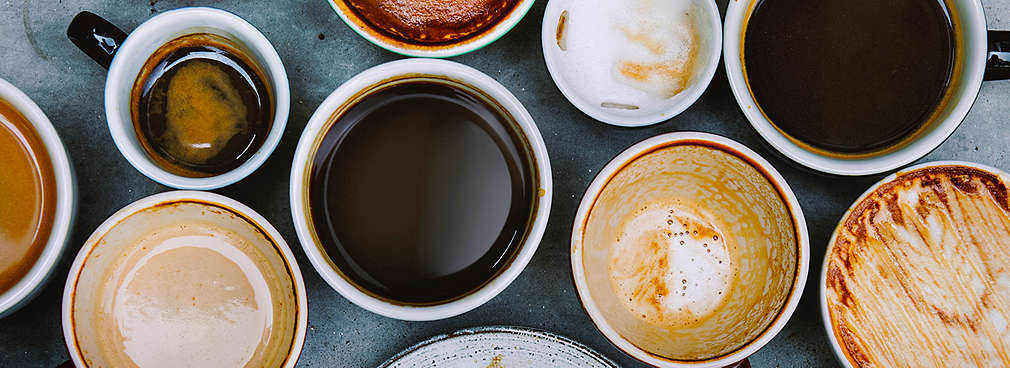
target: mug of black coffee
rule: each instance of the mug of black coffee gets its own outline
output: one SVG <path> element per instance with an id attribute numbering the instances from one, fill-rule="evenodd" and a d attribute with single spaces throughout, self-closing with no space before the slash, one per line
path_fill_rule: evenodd
<path id="1" fill-rule="evenodd" d="M 811 169 L 838 175 L 868 175 L 888 171 L 910 163 L 929 153 L 951 135 L 968 113 L 984 80 L 1010 78 L 1010 57 L 1000 49 L 1010 49 L 1010 32 L 988 31 L 981 3 L 977 0 L 905 0 L 882 2 L 870 0 L 833 0 L 806 2 L 775 0 L 731 1 L 725 19 L 724 58 L 728 79 L 741 110 L 761 136 L 782 154 Z"/>
<path id="2" fill-rule="evenodd" d="M 107 21 L 87 11 L 77 14 L 66 33 L 74 44 L 109 71 L 105 87 L 105 110 L 110 131 L 119 150 L 138 171 L 161 184 L 180 189 L 209 190 L 232 184 L 253 172 L 266 160 L 278 143 L 286 125 L 289 106 L 289 86 L 284 66 L 272 45 L 255 27 L 236 15 L 219 9 L 194 7 L 168 11 L 152 17 L 128 35 Z"/>

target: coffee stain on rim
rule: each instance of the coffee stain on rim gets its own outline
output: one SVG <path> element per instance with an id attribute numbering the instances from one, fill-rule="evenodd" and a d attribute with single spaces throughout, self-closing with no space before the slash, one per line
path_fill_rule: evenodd
<path id="1" fill-rule="evenodd" d="M 881 149 L 868 152 L 856 153 L 845 153 L 832 151 L 813 146 L 792 136 L 776 125 L 763 109 L 758 102 L 751 87 L 747 72 L 744 52 L 745 48 L 745 38 L 750 18 L 758 3 L 767 0 L 751 0 L 745 11 L 740 32 L 739 53 L 739 58 L 741 66 L 741 73 L 751 101 L 768 124 L 791 143 L 795 144 L 805 151 L 830 158 L 856 160 L 884 156 L 909 146 L 920 139 L 928 132 L 938 128 L 944 120 L 938 118 L 952 105 L 956 89 L 964 72 L 964 65 L 965 45 L 963 32 L 960 32 L 961 19 L 956 8 L 951 6 L 950 0 L 935 0 L 942 2 L 949 18 L 952 29 L 955 36 L 955 48 L 954 66 L 950 73 L 948 85 L 943 96 L 933 111 L 920 125 L 917 129 L 899 141 Z M 934 148 L 943 142 L 941 140 Z"/>
<path id="2" fill-rule="evenodd" d="M 666 362 L 685 364 L 707 364 L 732 355 L 749 347 L 755 342 L 765 337 L 774 326 L 784 317 L 784 313 L 790 303 L 795 299 L 799 299 L 803 295 L 794 293 L 798 283 L 802 281 L 799 276 L 801 268 L 799 260 L 803 257 L 802 242 L 799 231 L 801 225 L 795 214 L 797 210 L 788 200 L 784 189 L 765 168 L 756 161 L 738 150 L 723 144 L 702 139 L 694 138 L 688 138 L 659 143 L 636 154 L 624 162 L 610 174 L 600 187 L 599 191 L 595 193 L 592 201 L 578 229 L 580 240 L 584 240 L 589 217 L 604 189 L 622 170 L 644 156 L 663 149 L 678 146 L 702 146 L 722 151 L 742 160 L 755 169 L 774 187 L 781 201 L 787 209 L 793 224 L 794 235 L 796 235 L 796 269 L 786 298 L 774 318 L 759 334 L 739 347 L 719 356 L 705 359 L 693 360 L 685 360 L 673 359 L 650 352 L 625 338 L 625 341 L 650 357 Z M 619 345 L 608 336 L 603 334 L 607 341 L 630 357 L 645 364 L 653 364 L 639 358 Z M 589 315 L 588 310 L 577 285 L 575 285 L 582 309 Z M 578 252 L 582 252 L 583 245 L 580 243 L 570 249 L 570 256 Z M 599 331 L 603 331 L 595 319 L 589 319 Z M 576 283 L 572 272 L 572 283 Z"/>
<path id="3" fill-rule="evenodd" d="M 306 157 L 311 158 L 315 157 L 324 138 L 345 112 L 372 94 L 394 87 L 402 83 L 420 82 L 437 83 L 456 87 L 487 104 L 506 120 L 505 124 L 520 142 L 519 146 L 523 148 L 532 178 L 532 203 L 526 222 L 527 226 L 519 242 L 519 247 L 510 253 L 507 260 L 499 270 L 478 286 L 467 292 L 449 299 L 422 303 L 409 303 L 388 298 L 375 293 L 359 285 L 344 273 L 332 260 L 322 243 L 317 233 L 310 202 L 310 181 L 314 163 L 310 158 L 303 168 L 302 195 L 305 199 L 301 209 L 306 219 L 306 226 L 314 245 L 331 269 L 342 279 L 357 290 L 372 298 L 395 306 L 418 307 L 426 307 L 449 304 L 474 294 L 483 289 L 506 272 L 524 249 L 529 246 L 528 241 L 537 219 L 537 214 L 541 206 L 541 199 L 546 193 L 541 184 L 543 179 L 540 174 L 540 169 L 531 141 L 514 115 L 488 93 L 461 80 L 444 75 L 417 73 L 405 73 L 377 81 L 359 90 L 345 100 L 333 111 L 314 138 L 311 147 Z"/>
<path id="4" fill-rule="evenodd" d="M 278 242 L 257 222 L 249 216 L 224 204 L 193 198 L 183 198 L 161 201 L 144 207 L 125 215 L 113 224 L 99 237 L 92 242 L 90 237 L 85 242 L 85 246 L 91 245 L 74 277 L 74 283 L 69 302 L 70 314 L 70 323 L 74 332 L 73 337 L 77 357 L 79 357 L 86 367 L 92 365 L 86 357 L 77 336 L 77 322 L 75 316 L 74 307 L 81 275 L 91 255 L 109 232 L 128 218 L 137 214 L 142 211 L 165 208 L 176 207 L 183 204 L 194 204 L 207 206 L 224 210 L 229 214 L 243 220 L 248 224 L 255 228 L 258 233 L 270 242 L 276 253 L 284 263 L 291 289 L 290 290 L 296 303 L 294 310 L 294 324 L 291 338 L 287 345 L 289 350 L 285 353 L 284 363 L 296 363 L 298 359 L 291 361 L 292 355 L 297 353 L 300 357 L 301 350 L 295 351 L 294 346 L 299 334 L 300 306 L 307 305 L 307 301 L 299 298 L 298 288 L 292 268 Z M 210 210 L 215 213 L 220 214 L 222 212 Z"/>

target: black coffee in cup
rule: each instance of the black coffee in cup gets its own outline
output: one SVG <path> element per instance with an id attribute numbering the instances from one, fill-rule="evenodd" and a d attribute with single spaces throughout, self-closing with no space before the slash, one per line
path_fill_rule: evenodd
<path id="1" fill-rule="evenodd" d="M 948 96 L 948 88 L 956 69 L 957 41 L 951 14 L 943 0 L 821 0 L 813 1 L 761 0 L 756 2 L 746 27 L 742 51 L 747 83 L 762 112 L 785 135 L 813 149 L 839 155 L 865 155 L 881 152 L 909 141 L 929 125 Z"/>
<path id="2" fill-rule="evenodd" d="M 536 208 L 538 182 L 530 147 L 511 115 L 491 99 L 465 85 L 441 79 L 415 78 L 384 84 L 349 101 L 346 109 L 338 110 L 314 155 L 309 183 L 309 201 L 312 225 L 327 256 L 349 281 L 371 295 L 401 304 L 434 304 L 459 298 L 483 286 L 509 265 L 528 234 Z"/>

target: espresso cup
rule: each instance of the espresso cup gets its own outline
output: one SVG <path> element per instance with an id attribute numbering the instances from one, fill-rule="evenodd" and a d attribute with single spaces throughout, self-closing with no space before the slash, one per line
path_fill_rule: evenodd
<path id="1" fill-rule="evenodd" d="M 111 216 L 95 230 L 82 247 L 71 267 L 64 291 L 62 307 L 63 334 L 71 358 L 76 367 L 142 366 L 293 367 L 298 359 L 307 328 L 307 302 L 304 284 L 297 262 L 281 235 L 266 219 L 237 201 L 209 192 L 174 191 L 149 196 L 128 205 Z"/>
<path id="2" fill-rule="evenodd" d="M 313 267 L 330 286 L 354 304 L 375 313 L 400 320 L 435 320 L 458 315 L 482 305 L 505 289 L 524 270 L 540 243 L 548 218 L 553 194 L 549 159 L 541 136 L 531 116 L 513 95 L 489 76 L 459 63 L 429 59 L 409 59 L 386 63 L 364 71 L 340 86 L 318 107 L 310 119 L 297 146 L 290 179 L 290 204 L 294 225 L 301 244 Z M 526 180 L 497 194 L 486 192 L 516 179 L 516 172 L 483 171 L 485 162 L 503 166 L 505 162 L 484 160 L 504 154 L 501 141 L 514 141 L 515 154 L 524 162 L 515 164 Z M 440 106 L 463 106 L 474 114 L 465 119 L 445 114 Z M 502 120 L 482 127 L 468 124 L 487 118 L 489 109 Z M 399 120 L 389 117 L 405 110 L 419 115 Z M 470 139 L 494 135 L 498 141 L 474 141 Z M 508 251 L 495 251 L 499 244 L 508 244 Z M 402 203 L 412 203 L 410 208 L 402 211 Z M 424 97 L 421 103 L 404 103 Z M 336 176 L 329 176 L 337 166 Z"/>
<path id="3" fill-rule="evenodd" d="M 542 49 L 548 70 L 555 84 L 568 101 L 593 119 L 616 126 L 635 127 L 656 124 L 673 118 L 694 104 L 708 87 L 718 67 L 722 45 L 721 19 L 715 2 L 710 0 L 682 0 L 658 2 L 617 2 L 603 1 L 598 4 L 579 0 L 552 0 L 547 4 L 541 30 Z"/>
<path id="4" fill-rule="evenodd" d="M 375 45 L 392 52 L 406 56 L 442 58 L 457 56 L 479 49 L 502 37 L 520 21 L 533 5 L 534 0 L 469 0 L 452 2 L 376 0 L 326 0 L 345 24 L 362 37 Z"/>
<path id="5" fill-rule="evenodd" d="M 270 155 L 280 140 L 287 122 L 290 102 L 288 79 L 283 65 L 277 53 L 266 37 L 253 26 L 234 14 L 214 8 L 192 7 L 163 12 L 144 22 L 129 35 L 92 13 L 82 12 L 74 18 L 67 30 L 68 37 L 83 51 L 109 71 L 105 86 L 105 108 L 108 127 L 118 149 L 133 166 L 144 175 L 161 184 L 178 189 L 204 190 L 215 189 L 235 183 L 255 171 Z M 272 112 L 269 118 L 269 128 L 257 149 L 239 165 L 224 172 L 205 176 L 182 175 L 176 171 L 171 171 L 146 149 L 133 115 L 135 85 L 147 72 L 149 61 L 164 45 L 182 37 L 192 35 L 208 35 L 227 43 L 248 58 L 253 68 L 261 70 L 267 92 L 272 98 Z"/>
<path id="6" fill-rule="evenodd" d="M 873 367 L 904 366 L 927 367 L 1001 367 L 1009 365 L 1006 322 L 1010 314 L 1004 307 L 1010 297 L 1006 266 L 1010 261 L 1005 250 L 1010 239 L 1010 174 L 995 168 L 970 162 L 940 161 L 925 163 L 901 170 L 881 180 L 856 199 L 839 221 L 827 246 L 820 278 L 820 305 L 825 329 L 833 352 L 843 367 Z"/>
<path id="7" fill-rule="evenodd" d="M 35 194 L 38 206 L 45 209 L 6 206 L 27 198 L 7 198 L 3 211 L 12 211 L 18 222 L 36 214 L 40 217 L 34 227 L 32 244 L 23 253 L 14 248 L 14 244 L 3 244 L 6 249 L 2 252 L 5 257 L 21 257 L 10 264 L 4 260 L 0 275 L 13 278 L 1 281 L 9 284 L 0 291 L 0 319 L 18 310 L 30 302 L 43 288 L 64 251 L 75 217 L 77 201 L 76 178 L 66 150 L 56 130 L 45 114 L 27 95 L 5 80 L 0 79 L 0 116 L 0 130 L 10 130 L 23 143 L 36 140 L 26 137 L 31 134 L 37 137 L 38 147 L 21 147 L 37 157 L 37 161 L 47 161 L 41 166 L 48 166 L 48 172 L 37 172 L 40 180 L 49 183 L 40 186 Z M 22 178 L 15 178 L 11 172 L 4 172 L 4 189 L 17 184 L 11 182 Z M 22 127 L 33 132 L 18 132 L 18 123 L 8 119 L 21 119 L 26 126 Z M 7 232 L 3 235 L 4 242 L 13 235 L 15 244 L 22 240 L 17 238 L 19 234 Z M 23 193 L 8 192 L 7 195 L 23 195 Z M 12 220 L 9 214 L 0 219 Z M 13 127 L 5 125 L 15 123 Z M 6 161 L 14 157 L 5 157 Z M 25 185 L 35 185 L 30 182 Z"/>
<path id="8" fill-rule="evenodd" d="M 619 349 L 634 358 L 656 367 L 722 367 L 740 363 L 770 341 L 786 324 L 802 296 L 809 264 L 809 238 L 802 210 L 787 183 L 769 163 L 748 148 L 732 140 L 707 133 L 679 132 L 655 136 L 632 146 L 612 159 L 589 185 L 576 214 L 571 239 L 571 267 L 580 302 L 597 328 Z"/>
<path id="9" fill-rule="evenodd" d="M 748 25 L 753 19 L 757 6 L 762 0 L 730 1 L 725 17 L 724 46 L 724 61 L 728 79 L 735 98 L 744 115 L 758 133 L 776 150 L 799 164 L 814 170 L 830 174 L 852 176 L 881 173 L 906 165 L 926 155 L 945 141 L 964 120 L 979 92 L 983 79 L 1010 78 L 1006 52 L 987 52 L 1001 49 L 998 45 L 1010 40 L 1007 32 L 988 31 L 988 38 L 992 45 L 987 42 L 987 25 L 980 0 L 944 0 L 941 5 L 945 7 L 953 38 L 952 65 L 947 84 L 941 88 L 943 96 L 935 106 L 929 109 L 916 127 L 885 145 L 856 153 L 842 153 L 815 147 L 811 143 L 788 134 L 771 120 L 755 97 L 753 86 L 747 75 L 750 69 L 744 63 L 744 43 Z M 823 65 L 825 74 L 836 73 L 826 61 Z M 877 81 L 868 81 L 864 87 L 869 94 Z M 780 73 L 803 73 L 804 71 L 783 69 Z M 863 27 L 854 18 L 850 27 Z M 887 32 L 881 32 L 879 37 L 895 37 Z M 819 94 L 820 90 L 811 90 L 808 94 Z M 909 58 L 918 58 L 922 56 L 917 53 Z M 812 127 L 818 121 L 807 121 Z M 898 70 L 904 66 L 895 65 L 893 69 Z M 790 32 L 804 32 L 792 28 Z M 807 79 L 816 79 L 807 73 Z M 774 24 L 774 18 L 767 21 Z M 915 116 L 904 116 L 909 119 Z"/>

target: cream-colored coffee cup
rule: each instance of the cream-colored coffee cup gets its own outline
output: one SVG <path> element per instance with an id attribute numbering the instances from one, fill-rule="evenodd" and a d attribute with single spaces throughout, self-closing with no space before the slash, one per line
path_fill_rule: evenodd
<path id="1" fill-rule="evenodd" d="M 598 329 L 621 350 L 640 361 L 659 367 L 722 367 L 743 360 L 769 342 L 785 325 L 802 295 L 809 263 L 809 239 L 803 214 L 795 196 L 780 174 L 766 161 L 745 146 L 724 137 L 704 133 L 680 132 L 656 136 L 628 148 L 605 166 L 587 190 L 576 215 L 572 232 L 571 259 L 574 279 L 581 302 Z"/>
<path id="2" fill-rule="evenodd" d="M 64 292 L 62 312 L 64 336 L 73 363 L 79 367 L 171 366 L 178 367 L 294 367 L 303 346 L 307 323 L 307 305 L 304 285 L 299 268 L 287 244 L 274 227 L 256 212 L 234 200 L 208 192 L 175 191 L 149 196 L 124 207 L 99 226 L 86 242 L 72 265 Z"/>

